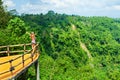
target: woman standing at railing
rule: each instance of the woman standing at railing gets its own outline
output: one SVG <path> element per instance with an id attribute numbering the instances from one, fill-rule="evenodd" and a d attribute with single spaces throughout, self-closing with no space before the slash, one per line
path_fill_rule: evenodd
<path id="1" fill-rule="evenodd" d="M 32 45 L 32 49 L 34 49 L 36 43 L 35 39 L 35 35 L 34 32 L 31 32 L 30 36 L 31 38 Z"/>

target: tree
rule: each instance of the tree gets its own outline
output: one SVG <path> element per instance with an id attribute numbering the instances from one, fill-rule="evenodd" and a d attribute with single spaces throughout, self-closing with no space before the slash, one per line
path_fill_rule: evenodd
<path id="1" fill-rule="evenodd" d="M 3 6 L 3 4 L 2 0 L 0 0 L 0 28 L 5 28 L 5 26 L 6 26 L 8 22 L 10 17 L 6 11 L 5 10 Z"/>
<path id="2" fill-rule="evenodd" d="M 12 36 L 16 36 L 19 37 L 26 33 L 26 31 L 25 26 L 26 26 L 24 22 L 24 20 L 23 22 L 20 18 L 16 17 L 15 18 L 10 20 L 8 24 L 8 28 L 12 34 Z"/>
<path id="3" fill-rule="evenodd" d="M 18 15 L 19 13 L 15 10 L 17 9 L 12 9 L 14 10 L 10 10 L 9 13 L 9 14 L 15 16 L 13 15 Z"/>
<path id="4" fill-rule="evenodd" d="M 52 11 L 50 11 L 46 14 L 40 14 L 34 15 L 30 14 L 20 16 L 27 24 L 31 26 L 30 29 L 32 32 L 33 30 L 38 33 L 38 35 L 40 43 L 40 47 L 42 54 L 40 59 L 41 67 L 41 79 L 46 80 L 50 79 L 51 80 L 80 80 L 108 80 L 112 79 L 114 80 L 118 80 L 120 79 L 119 75 L 120 71 L 120 55 L 119 57 L 120 51 L 120 24 L 120 20 L 114 21 L 114 19 L 106 17 L 88 17 L 78 16 L 72 15 L 74 16 L 70 16 L 63 14 L 57 14 Z M 90 52 L 94 62 L 91 63 L 94 64 L 94 68 L 89 65 L 88 66 L 89 60 L 84 50 L 80 47 L 81 42 L 84 43 Z M 77 25 L 75 29 L 71 28 L 71 24 Z M 32 74 L 33 75 L 30 70 L 31 75 Z"/>

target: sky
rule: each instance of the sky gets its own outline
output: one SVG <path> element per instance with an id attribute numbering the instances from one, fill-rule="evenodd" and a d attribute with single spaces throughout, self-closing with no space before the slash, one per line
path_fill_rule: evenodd
<path id="1" fill-rule="evenodd" d="M 20 15 L 21 13 L 34 14 L 46 13 L 50 10 L 52 10 L 57 13 L 63 14 L 64 13 L 70 15 L 74 14 L 72 15 L 88 16 L 105 16 L 117 18 L 120 18 L 120 0 L 3 0 L 4 4 L 5 5 L 6 5 L 8 10 L 16 9 L 18 13 L 19 11 Z"/>

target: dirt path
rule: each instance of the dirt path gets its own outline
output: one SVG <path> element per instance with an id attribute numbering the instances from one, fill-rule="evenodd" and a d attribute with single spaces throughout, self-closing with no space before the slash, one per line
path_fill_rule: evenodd
<path id="1" fill-rule="evenodd" d="M 90 66 L 94 68 L 93 59 L 93 57 L 92 57 L 90 52 L 87 48 L 85 44 L 81 42 L 81 45 L 80 45 L 82 49 L 86 52 L 89 59 L 89 62 Z"/>
<path id="2" fill-rule="evenodd" d="M 93 58 L 90 52 L 87 48 L 85 44 L 81 42 L 80 37 L 80 32 L 78 32 L 75 25 L 73 23 L 72 25 L 72 29 L 73 31 L 77 31 L 79 40 L 80 45 L 82 49 L 86 52 L 89 59 L 90 66 L 94 67 L 93 62 Z"/>
<path id="3" fill-rule="evenodd" d="M 81 42 L 81 46 L 83 50 L 87 53 L 89 59 L 93 60 L 91 54 L 84 43 Z"/>

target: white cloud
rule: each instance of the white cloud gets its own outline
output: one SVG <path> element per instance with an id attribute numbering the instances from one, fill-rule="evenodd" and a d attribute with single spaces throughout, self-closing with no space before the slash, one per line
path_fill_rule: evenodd
<path id="1" fill-rule="evenodd" d="M 63 1 L 57 0 L 41 0 L 41 1 L 43 4 L 47 4 L 55 6 L 57 5 L 58 6 L 66 6 L 65 3 L 61 2 Z"/>
<path id="2" fill-rule="evenodd" d="M 14 4 L 12 0 L 3 0 L 3 5 L 8 7 L 11 8 L 9 7 L 14 7 L 15 6 L 15 2 Z"/>
<path id="3" fill-rule="evenodd" d="M 62 11 L 64 12 L 65 10 L 65 12 L 74 13 L 73 11 L 77 11 L 77 10 L 81 11 L 89 9 L 98 8 L 104 7 L 103 6 L 103 4 L 101 4 L 95 0 L 90 1 L 88 0 L 39 0 L 41 1 L 40 5 L 38 4 L 33 4 L 28 2 L 26 5 L 22 5 L 22 10 L 25 11 L 25 10 L 29 11 L 34 9 L 34 11 L 39 10 L 40 13 L 40 11 L 44 11 L 44 12 L 49 10 Z"/>
<path id="4" fill-rule="evenodd" d="M 120 10 L 120 5 L 116 5 L 112 7 L 115 8 L 113 9 Z"/>
<path id="5" fill-rule="evenodd" d="M 39 13 L 43 12 L 43 14 L 46 10 L 47 11 L 46 7 L 42 5 L 38 5 L 32 4 L 28 2 L 26 5 L 22 5 L 19 11 L 21 13 L 33 13 L 31 14 L 35 13 Z"/>
<path id="6" fill-rule="evenodd" d="M 114 10 L 120 10 L 120 6 L 119 5 L 120 1 L 118 0 L 37 0 L 35 3 L 34 0 L 29 1 L 31 2 L 28 1 L 26 4 L 22 5 L 21 6 L 19 12 L 22 13 L 46 13 L 50 10 L 52 10 L 58 13 L 74 14 L 81 15 L 88 15 L 86 16 L 90 15 L 88 16 L 93 15 L 91 16 L 96 15 L 96 16 L 99 15 L 105 16 L 109 15 L 110 12 L 112 14 Z"/>

